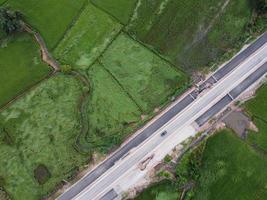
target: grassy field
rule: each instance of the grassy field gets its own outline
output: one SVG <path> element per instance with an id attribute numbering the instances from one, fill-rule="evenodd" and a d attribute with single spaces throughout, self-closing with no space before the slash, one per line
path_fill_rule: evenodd
<path id="1" fill-rule="evenodd" d="M 5 4 L 13 9 L 19 10 L 24 16 L 27 22 L 39 31 L 44 38 L 47 45 L 49 49 L 53 49 L 64 35 L 70 25 L 74 19 L 79 13 L 84 4 L 88 1 L 86 0 L 56 0 L 58 1 L 52 0 L 39 1 L 37 0 L 26 0 L 28 1 L 20 0 L 7 0 L 9 1 Z"/>
<path id="2" fill-rule="evenodd" d="M 131 16 L 136 5 L 136 1 L 138 0 L 128 0 L 130 1 L 122 0 L 91 0 L 91 2 L 111 15 L 118 19 L 121 23 L 126 24 L 127 24 Z"/>
<path id="3" fill-rule="evenodd" d="M 163 181 L 159 183 L 152 186 L 145 190 L 145 191 L 135 198 L 135 200 L 177 200 L 179 196 L 179 193 L 174 186 L 171 181 Z"/>
<path id="4" fill-rule="evenodd" d="M 136 199 L 139 200 L 160 200 L 179 199 L 179 188 L 187 184 L 193 180 L 196 182 L 194 189 L 188 192 L 185 199 L 202 200 L 236 200 L 267 199 L 267 186 L 266 188 L 267 173 L 266 169 L 267 165 L 267 157 L 263 156 L 257 152 L 250 146 L 237 137 L 236 135 L 229 130 L 222 130 L 215 135 L 208 139 L 207 143 L 202 149 L 204 149 L 203 154 L 201 149 L 196 149 L 192 152 L 194 154 L 186 154 L 183 158 L 180 165 L 177 166 L 176 171 L 176 178 L 173 182 L 167 181 L 163 184 L 152 186 L 139 195 Z"/>
<path id="5" fill-rule="evenodd" d="M 223 53 L 232 48 L 239 39 L 246 25 L 250 21 L 251 9 L 248 0 L 240 0 L 232 1 L 223 9 L 224 0 L 201 0 L 197 1 L 191 0 L 183 0 L 179 1 L 173 0 L 163 0 L 150 1 L 140 0 L 140 4 L 127 29 L 133 35 L 142 41 L 156 49 L 161 53 L 169 58 L 173 63 L 186 69 L 191 69 L 205 65 L 219 57 Z"/>
<path id="6" fill-rule="evenodd" d="M 144 111 L 150 111 L 157 106 L 166 101 L 169 96 L 178 90 L 182 90 L 185 88 L 187 77 L 183 72 L 176 70 L 155 54 L 145 48 L 141 45 L 124 34 L 121 34 L 104 53 L 100 60 L 103 65 L 118 81 L 122 86 L 132 97 Z"/>
<path id="7" fill-rule="evenodd" d="M 41 61 L 38 45 L 34 41 L 32 37 L 26 34 L 19 34 L 17 35 L 3 38 L 0 42 L 0 67 L 1 71 L 0 76 L 0 106 L 6 103 L 30 86 L 37 82 L 43 77 L 49 73 L 50 68 Z"/>
<path id="8" fill-rule="evenodd" d="M 0 5 L 6 2 L 6 0 L 0 0 Z"/>
<path id="9" fill-rule="evenodd" d="M 267 171 L 265 170 L 267 166 L 267 158 L 259 155 L 250 147 L 232 133 L 230 131 L 224 130 L 208 140 L 204 153 L 202 162 L 203 164 L 200 170 L 200 179 L 196 189 L 195 195 L 193 199 L 198 200 L 226 200 L 224 199 L 232 200 L 241 199 L 239 200 L 263 199 L 267 199 Z"/>
<path id="10" fill-rule="evenodd" d="M 140 120 L 141 113 L 137 106 L 134 103 L 126 94 L 115 81 L 106 71 L 102 66 L 97 63 L 91 67 L 88 72 L 88 75 L 91 81 L 91 90 L 89 103 L 88 108 L 89 130 L 88 136 L 87 138 L 90 145 L 92 145 L 94 150 L 99 150 L 105 152 L 115 145 L 120 144 L 122 140 L 132 129 L 136 127 Z"/>
<path id="11" fill-rule="evenodd" d="M 85 69 L 89 67 L 94 61 L 103 51 L 121 29 L 121 25 L 116 22 L 112 19 L 105 13 L 98 9 L 90 3 L 88 5 L 82 13 L 77 21 L 71 29 L 65 36 L 58 46 L 55 50 L 54 53 L 57 59 L 64 63 L 70 64 L 76 69 Z"/>
<path id="12" fill-rule="evenodd" d="M 62 75 L 58 75 L 43 82 L 39 86 L 4 111 L 0 113 L 0 176 L 3 180 L 1 183 L 13 199 L 25 199 L 29 200 L 36 199 L 40 199 L 54 188 L 61 180 L 69 177 L 77 167 L 82 165 L 88 158 L 77 153 L 72 147 L 79 130 L 79 121 L 77 115 L 77 100 L 81 93 L 80 86 L 76 79 Z M 48 179 L 44 184 L 40 185 L 34 177 L 36 168 L 41 165 L 44 165 L 50 173 L 51 177 L 41 177 L 45 174 L 38 174 L 42 180 Z"/>
<path id="13" fill-rule="evenodd" d="M 257 146 L 265 151 L 267 151 L 267 111 L 266 113 L 267 107 L 267 101 L 266 103 L 267 95 L 267 85 L 262 86 L 257 93 L 256 98 L 253 99 L 247 102 L 245 105 L 246 110 L 252 118 L 252 119 L 258 128 L 260 133 L 256 133 L 252 131 L 251 130 L 248 136 L 248 141 Z"/>

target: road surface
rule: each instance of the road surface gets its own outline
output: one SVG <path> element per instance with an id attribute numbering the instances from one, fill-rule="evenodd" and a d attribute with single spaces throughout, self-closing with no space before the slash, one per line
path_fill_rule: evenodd
<path id="1" fill-rule="evenodd" d="M 240 91 L 244 91 L 251 83 L 251 81 L 247 81 L 249 77 L 256 73 L 253 79 L 260 78 L 259 74 L 263 75 L 265 72 L 261 67 L 265 64 L 267 56 L 267 34 L 264 35 L 233 59 L 227 64 L 218 70 L 199 87 L 205 88 L 206 83 L 215 85 L 203 94 L 199 95 L 195 92 L 189 94 L 176 103 L 173 107 L 152 123 L 136 136 L 123 146 L 91 172 L 84 177 L 59 197 L 59 200 L 80 199 L 100 199 L 106 197 L 107 194 L 114 194 L 113 188 L 116 186 L 116 181 L 130 170 L 134 166 L 139 163 L 145 158 L 166 139 L 172 137 L 172 134 L 179 132 L 182 128 L 195 122 L 201 127 L 205 122 L 234 99 L 230 94 L 235 92 L 239 95 Z M 162 138 L 161 133 L 167 129 L 167 135 Z M 130 149 L 131 153 L 129 154 Z"/>

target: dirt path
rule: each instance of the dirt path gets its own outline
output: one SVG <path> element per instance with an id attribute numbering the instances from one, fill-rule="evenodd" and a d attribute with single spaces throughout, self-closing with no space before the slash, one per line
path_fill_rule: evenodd
<path id="1" fill-rule="evenodd" d="M 24 30 L 30 34 L 33 34 L 37 43 L 39 44 L 41 50 L 41 54 L 42 60 L 54 69 L 54 73 L 60 70 L 60 66 L 58 62 L 53 58 L 49 52 L 43 39 L 39 33 L 34 31 L 29 25 L 24 23 L 23 26 Z"/>

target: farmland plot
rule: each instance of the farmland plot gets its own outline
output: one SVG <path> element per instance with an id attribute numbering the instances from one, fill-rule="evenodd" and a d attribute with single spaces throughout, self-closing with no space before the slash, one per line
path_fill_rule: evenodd
<path id="1" fill-rule="evenodd" d="M 223 0 L 202 0 L 198 1 L 190 0 L 184 0 L 178 1 L 174 0 L 164 1 L 160 0 L 152 1 L 140 0 L 135 14 L 127 28 L 128 32 L 142 41 L 156 49 L 159 52 L 166 56 L 175 64 L 183 67 L 188 70 L 205 65 L 214 60 L 228 50 L 234 47 L 235 43 L 239 40 L 243 31 L 251 16 L 251 8 L 248 0 L 229 1 Z"/>
<path id="2" fill-rule="evenodd" d="M 182 91 L 186 84 L 187 80 L 187 76 L 181 71 L 177 70 L 157 55 L 147 49 L 137 42 L 133 40 L 125 34 L 121 34 L 104 53 L 100 60 L 102 64 L 118 81 L 142 109 L 147 112 L 151 111 L 154 108 L 167 100 L 168 96 L 172 95 L 178 90 Z"/>
<path id="3" fill-rule="evenodd" d="M 126 24 L 127 24 L 133 12 L 136 5 L 137 0 L 127 0 L 129 1 L 123 0 L 91 0 L 91 2 L 111 15 L 118 19 L 121 23 Z"/>
<path id="4" fill-rule="evenodd" d="M 102 152 L 105 152 L 116 145 L 120 144 L 125 137 L 135 128 L 137 128 L 137 126 L 140 121 L 141 112 L 135 104 L 110 75 L 98 62 L 88 70 L 88 75 L 91 81 L 92 87 L 90 94 L 90 98 L 88 106 L 89 131 L 87 137 L 89 145 L 91 145 L 94 150 L 98 149 Z"/>
<path id="5" fill-rule="evenodd" d="M 6 103 L 29 87 L 31 86 L 48 74 L 51 69 L 44 63 L 42 61 L 40 57 L 39 47 L 31 36 L 26 34 L 19 34 L 12 36 L 8 37 L 4 37 L 0 42 L 0 103 L 0 107 Z"/>
<path id="6" fill-rule="evenodd" d="M 10 7 L 15 10 L 19 10 L 23 15 L 26 21 L 32 26 L 39 31 L 42 36 L 43 36 L 46 43 L 49 49 L 55 48 L 57 44 L 62 38 L 69 27 L 81 10 L 83 6 L 87 5 L 87 0 L 45 0 L 41 1 L 37 0 L 9 0 L 4 4 Z"/>
<path id="7" fill-rule="evenodd" d="M 74 150 L 73 144 L 79 131 L 79 122 L 77 112 L 77 100 L 81 93 L 80 86 L 77 80 L 71 77 L 61 75 L 57 75 L 44 82 L 25 96 L 13 104 L 7 109 L 0 113 L 0 176 L 4 181 L 0 183 L 10 195 L 12 199 L 39 199 L 53 190 L 56 185 L 62 180 L 72 176 L 73 172 L 87 160 L 87 156 L 82 155 Z"/>
<path id="8" fill-rule="evenodd" d="M 55 56 L 63 63 L 70 64 L 73 68 L 78 69 L 87 69 L 112 41 L 114 37 L 118 34 L 122 26 L 112 19 L 105 13 L 98 9 L 96 7 L 89 3 L 77 21 L 68 33 L 67 33 L 54 52 Z"/>

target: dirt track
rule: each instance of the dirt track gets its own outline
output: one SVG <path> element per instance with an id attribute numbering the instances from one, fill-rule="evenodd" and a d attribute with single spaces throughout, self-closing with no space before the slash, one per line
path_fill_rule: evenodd
<path id="1" fill-rule="evenodd" d="M 29 25 L 24 23 L 23 26 L 25 31 L 29 33 L 29 34 L 33 34 L 34 37 L 36 41 L 39 45 L 41 50 L 41 54 L 42 60 L 54 69 L 54 72 L 56 72 L 60 70 L 60 66 L 57 61 L 53 58 L 49 52 L 43 39 L 40 34 L 32 29 Z"/>

